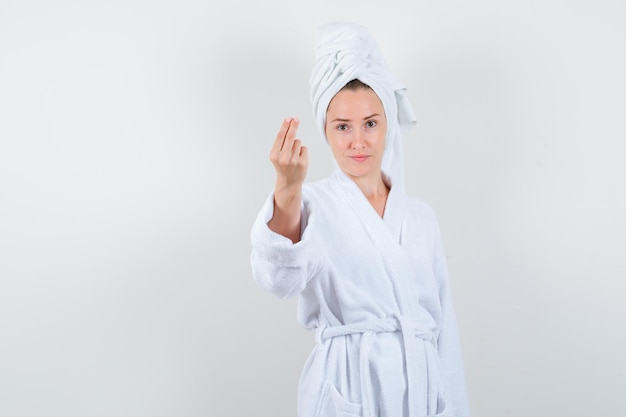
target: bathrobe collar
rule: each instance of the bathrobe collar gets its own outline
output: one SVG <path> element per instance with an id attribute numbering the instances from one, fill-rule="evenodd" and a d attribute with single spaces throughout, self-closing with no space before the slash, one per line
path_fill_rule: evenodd
<path id="1" fill-rule="evenodd" d="M 402 237 L 402 225 L 405 215 L 406 207 L 403 203 L 404 193 L 398 187 L 394 187 L 389 178 L 384 175 L 384 181 L 390 188 L 385 207 L 384 213 L 382 219 L 367 199 L 356 183 L 339 168 L 336 167 L 332 177 L 337 186 L 342 190 L 355 210 L 356 215 L 363 217 L 363 221 L 378 235 L 378 238 L 383 240 L 388 243 L 400 244 Z"/>

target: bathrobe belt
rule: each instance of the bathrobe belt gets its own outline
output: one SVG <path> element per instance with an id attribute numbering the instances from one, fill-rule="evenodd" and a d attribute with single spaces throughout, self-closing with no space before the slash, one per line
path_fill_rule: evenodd
<path id="1" fill-rule="evenodd" d="M 407 388 L 409 416 L 428 416 L 428 355 L 426 342 L 436 348 L 436 341 L 432 332 L 419 330 L 410 319 L 402 316 L 390 316 L 386 318 L 377 319 L 337 326 L 318 328 L 316 332 L 316 341 L 321 344 L 326 340 L 336 337 L 354 334 L 361 334 L 359 363 L 360 369 L 360 383 L 363 411 L 363 417 L 375 417 L 373 401 L 369 361 L 369 353 L 376 333 L 401 331 L 402 335 L 407 376 Z"/>

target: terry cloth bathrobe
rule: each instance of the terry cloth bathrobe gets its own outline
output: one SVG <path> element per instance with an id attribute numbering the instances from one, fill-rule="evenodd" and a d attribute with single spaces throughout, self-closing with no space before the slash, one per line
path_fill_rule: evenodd
<path id="1" fill-rule="evenodd" d="M 355 24 L 333 23 L 320 27 L 317 51 L 318 62 L 311 77 L 313 109 L 323 136 L 325 111 L 330 100 L 343 85 L 356 77 L 371 86 L 382 100 L 388 122 L 387 142 L 382 167 L 386 182 L 391 187 L 383 217 L 379 216 L 355 183 L 337 167 L 331 177 L 303 186 L 301 240 L 294 245 L 289 239 L 271 231 L 267 225 L 273 214 L 273 192 L 269 195 L 252 228 L 252 248 L 251 261 L 254 279 L 264 289 L 281 298 L 298 297 L 298 320 L 303 327 L 315 333 L 316 345 L 303 368 L 299 386 L 298 417 L 423 417 L 432 416 L 469 417 L 460 345 L 440 233 L 434 213 L 427 204 L 404 193 L 400 137 L 415 121 L 403 88 L 387 71 L 375 45 L 364 28 Z"/>

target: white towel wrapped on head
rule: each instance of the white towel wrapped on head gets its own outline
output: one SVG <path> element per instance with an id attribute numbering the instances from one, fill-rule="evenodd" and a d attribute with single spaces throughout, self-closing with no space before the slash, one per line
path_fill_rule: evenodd
<path id="1" fill-rule="evenodd" d="M 331 99 L 349 82 L 356 79 L 371 87 L 381 100 L 384 107 L 388 127 L 385 151 L 382 163 L 382 171 L 391 181 L 393 186 L 404 190 L 404 170 L 402 144 L 402 138 L 417 122 L 407 96 L 405 86 L 391 73 L 383 56 L 375 41 L 364 26 L 346 22 L 331 22 L 319 27 L 316 42 L 316 62 L 310 78 L 310 92 L 315 120 L 323 138 L 327 139 L 325 133 L 326 112 Z"/>

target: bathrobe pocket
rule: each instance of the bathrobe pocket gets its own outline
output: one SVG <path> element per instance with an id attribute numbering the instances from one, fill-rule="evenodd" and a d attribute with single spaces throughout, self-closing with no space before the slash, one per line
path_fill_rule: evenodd
<path id="1" fill-rule="evenodd" d="M 327 380 L 323 387 L 319 401 L 317 410 L 314 416 L 317 417 L 362 417 L 362 406 L 356 403 L 352 403 L 348 401 L 339 393 L 334 384 Z"/>
<path id="2" fill-rule="evenodd" d="M 447 404 L 444 397 L 440 392 L 438 395 L 437 401 L 436 414 L 433 414 L 427 417 L 455 417 L 455 414 L 452 408 L 447 406 Z"/>
<path id="3" fill-rule="evenodd" d="M 441 368 L 441 364 L 438 353 L 432 345 L 427 345 L 427 351 L 429 371 L 428 371 L 431 376 L 431 381 L 433 393 L 436 393 L 434 398 L 430 398 L 428 407 L 430 414 L 426 417 L 455 417 L 454 407 L 447 401 L 448 397 L 446 389 L 443 382 L 443 376 Z"/>

